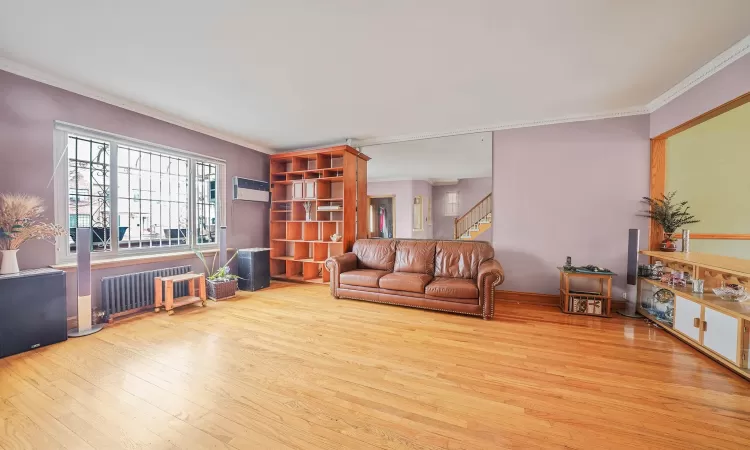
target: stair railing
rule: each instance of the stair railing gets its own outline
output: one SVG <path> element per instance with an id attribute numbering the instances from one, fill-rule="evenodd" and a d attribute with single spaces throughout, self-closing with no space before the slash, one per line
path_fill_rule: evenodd
<path id="1" fill-rule="evenodd" d="M 492 212 L 492 193 L 491 193 L 481 200 L 462 216 L 454 220 L 454 239 L 458 239 Z"/>

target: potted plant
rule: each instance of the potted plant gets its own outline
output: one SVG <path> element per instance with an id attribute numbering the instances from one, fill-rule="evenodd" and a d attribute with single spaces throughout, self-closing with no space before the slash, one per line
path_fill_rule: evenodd
<path id="1" fill-rule="evenodd" d="M 676 251 L 676 244 L 671 236 L 682 226 L 700 222 L 693 215 L 689 213 L 688 201 L 676 202 L 674 199 L 676 191 L 663 195 L 661 199 L 653 199 L 649 197 L 643 197 L 642 201 L 648 205 L 649 209 L 638 216 L 647 217 L 651 219 L 661 226 L 664 232 L 664 238 L 661 244 L 661 251 Z"/>
<path id="2" fill-rule="evenodd" d="M 237 256 L 237 252 L 222 266 L 218 270 L 214 270 L 217 253 L 215 253 L 212 260 L 211 268 L 209 269 L 206 259 L 201 251 L 195 250 L 196 254 L 203 264 L 206 270 L 207 276 L 207 296 L 213 300 L 221 300 L 234 297 L 238 289 L 238 276 L 230 273 L 229 263 Z"/>
<path id="3" fill-rule="evenodd" d="M 0 194 L 0 251 L 2 258 L 0 265 L 0 274 L 10 274 L 19 272 L 17 256 L 18 250 L 26 241 L 38 239 L 53 242 L 54 237 L 64 235 L 65 231 L 61 226 L 43 222 L 39 220 L 42 216 L 45 209 L 41 198 L 37 197 L 18 194 Z"/>

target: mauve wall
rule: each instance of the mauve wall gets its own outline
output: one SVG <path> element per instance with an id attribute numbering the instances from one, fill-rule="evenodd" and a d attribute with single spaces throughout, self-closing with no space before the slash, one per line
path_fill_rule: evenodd
<path id="1" fill-rule="evenodd" d="M 412 232 L 411 201 L 413 197 L 413 182 L 409 180 L 403 181 L 373 182 L 367 183 L 368 196 L 388 196 L 395 195 L 394 209 L 395 208 L 394 238 L 412 238 Z"/>
<path id="2" fill-rule="evenodd" d="M 415 239 L 433 239 L 433 223 L 428 219 L 429 205 L 432 200 L 432 185 L 426 181 L 420 180 L 412 181 L 412 197 L 422 196 L 422 215 L 421 219 L 422 225 L 422 231 L 411 231 L 411 237 Z M 416 226 L 416 224 L 412 223 L 412 227 Z"/>
<path id="3" fill-rule="evenodd" d="M 241 176 L 268 181 L 268 155 L 95 100 L 53 87 L 0 70 L 0 192 L 19 192 L 43 197 L 48 209 L 48 216 L 52 221 L 54 194 L 52 188 L 46 186 L 53 173 L 53 121 L 58 120 L 222 159 L 227 162 L 227 206 L 228 246 L 238 248 L 267 245 L 268 236 L 268 205 L 263 203 L 231 201 L 231 177 Z M 19 264 L 24 269 L 47 266 L 55 263 L 54 247 L 42 242 L 30 242 L 19 251 Z M 114 269 L 97 270 L 93 275 L 94 302 L 97 306 L 100 301 L 98 293 L 102 276 L 196 263 L 195 257 L 184 260 Z M 68 313 L 75 312 L 75 277 L 71 275 L 68 279 Z"/>
<path id="4" fill-rule="evenodd" d="M 557 267 L 563 264 L 566 256 L 571 256 L 575 265 L 594 264 L 609 268 L 619 274 L 615 279 L 615 297 L 619 298 L 625 285 L 628 228 L 641 228 L 641 247 L 645 248 L 648 225 L 647 219 L 635 216 L 641 208 L 640 199 L 649 193 L 650 146 L 649 139 L 649 116 L 641 116 L 516 129 L 495 132 L 493 138 L 493 242 L 497 258 L 504 266 L 506 278 L 501 290 L 556 294 L 560 285 Z"/>
<path id="5" fill-rule="evenodd" d="M 651 114 L 650 115 L 650 136 L 654 137 L 679 125 L 738 97 L 750 92 L 750 53 L 721 70 Z"/>
<path id="6" fill-rule="evenodd" d="M 434 235 L 436 239 L 453 239 L 454 227 L 454 219 L 460 217 L 485 197 L 492 192 L 492 177 L 485 177 L 481 178 L 476 178 L 460 179 L 457 185 L 435 186 L 432 187 L 433 207 Z M 448 192 L 458 192 L 458 214 L 456 217 L 444 215 L 447 203 L 446 198 Z M 484 240 L 489 241 L 492 239 L 491 228 L 477 237 L 478 240 Z"/>

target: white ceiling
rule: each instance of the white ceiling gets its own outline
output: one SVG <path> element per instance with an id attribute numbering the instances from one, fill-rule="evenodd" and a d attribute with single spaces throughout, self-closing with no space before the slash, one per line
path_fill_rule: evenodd
<path id="1" fill-rule="evenodd" d="M 343 140 L 446 131 L 580 115 L 594 115 L 641 107 L 750 33 L 750 0 L 473 0 L 211 0 L 74 0 L 41 2 L 0 0 L 0 57 L 114 97 L 139 104 L 226 135 L 281 150 Z"/>
<path id="2" fill-rule="evenodd" d="M 458 179 L 486 177 L 492 177 L 492 132 L 487 132 L 428 139 L 409 141 L 362 147 L 361 151 L 372 158 L 368 163 L 368 181 L 425 180 L 437 184 L 456 183 Z"/>

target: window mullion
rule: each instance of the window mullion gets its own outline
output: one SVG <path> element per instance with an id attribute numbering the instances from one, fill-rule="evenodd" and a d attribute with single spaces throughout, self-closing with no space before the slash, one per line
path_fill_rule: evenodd
<path id="1" fill-rule="evenodd" d="M 111 143 L 110 158 L 110 238 L 111 247 L 110 250 L 115 257 L 118 255 L 120 238 L 119 237 L 119 229 L 118 194 L 119 187 L 118 182 L 118 145 L 115 141 Z"/>
<path id="2" fill-rule="evenodd" d="M 196 248 L 197 242 L 197 226 L 196 228 L 197 215 L 196 206 L 197 202 L 196 183 L 196 160 L 193 158 L 189 158 L 189 187 L 188 192 L 189 218 L 188 231 L 190 238 L 189 244 L 191 248 Z"/>

